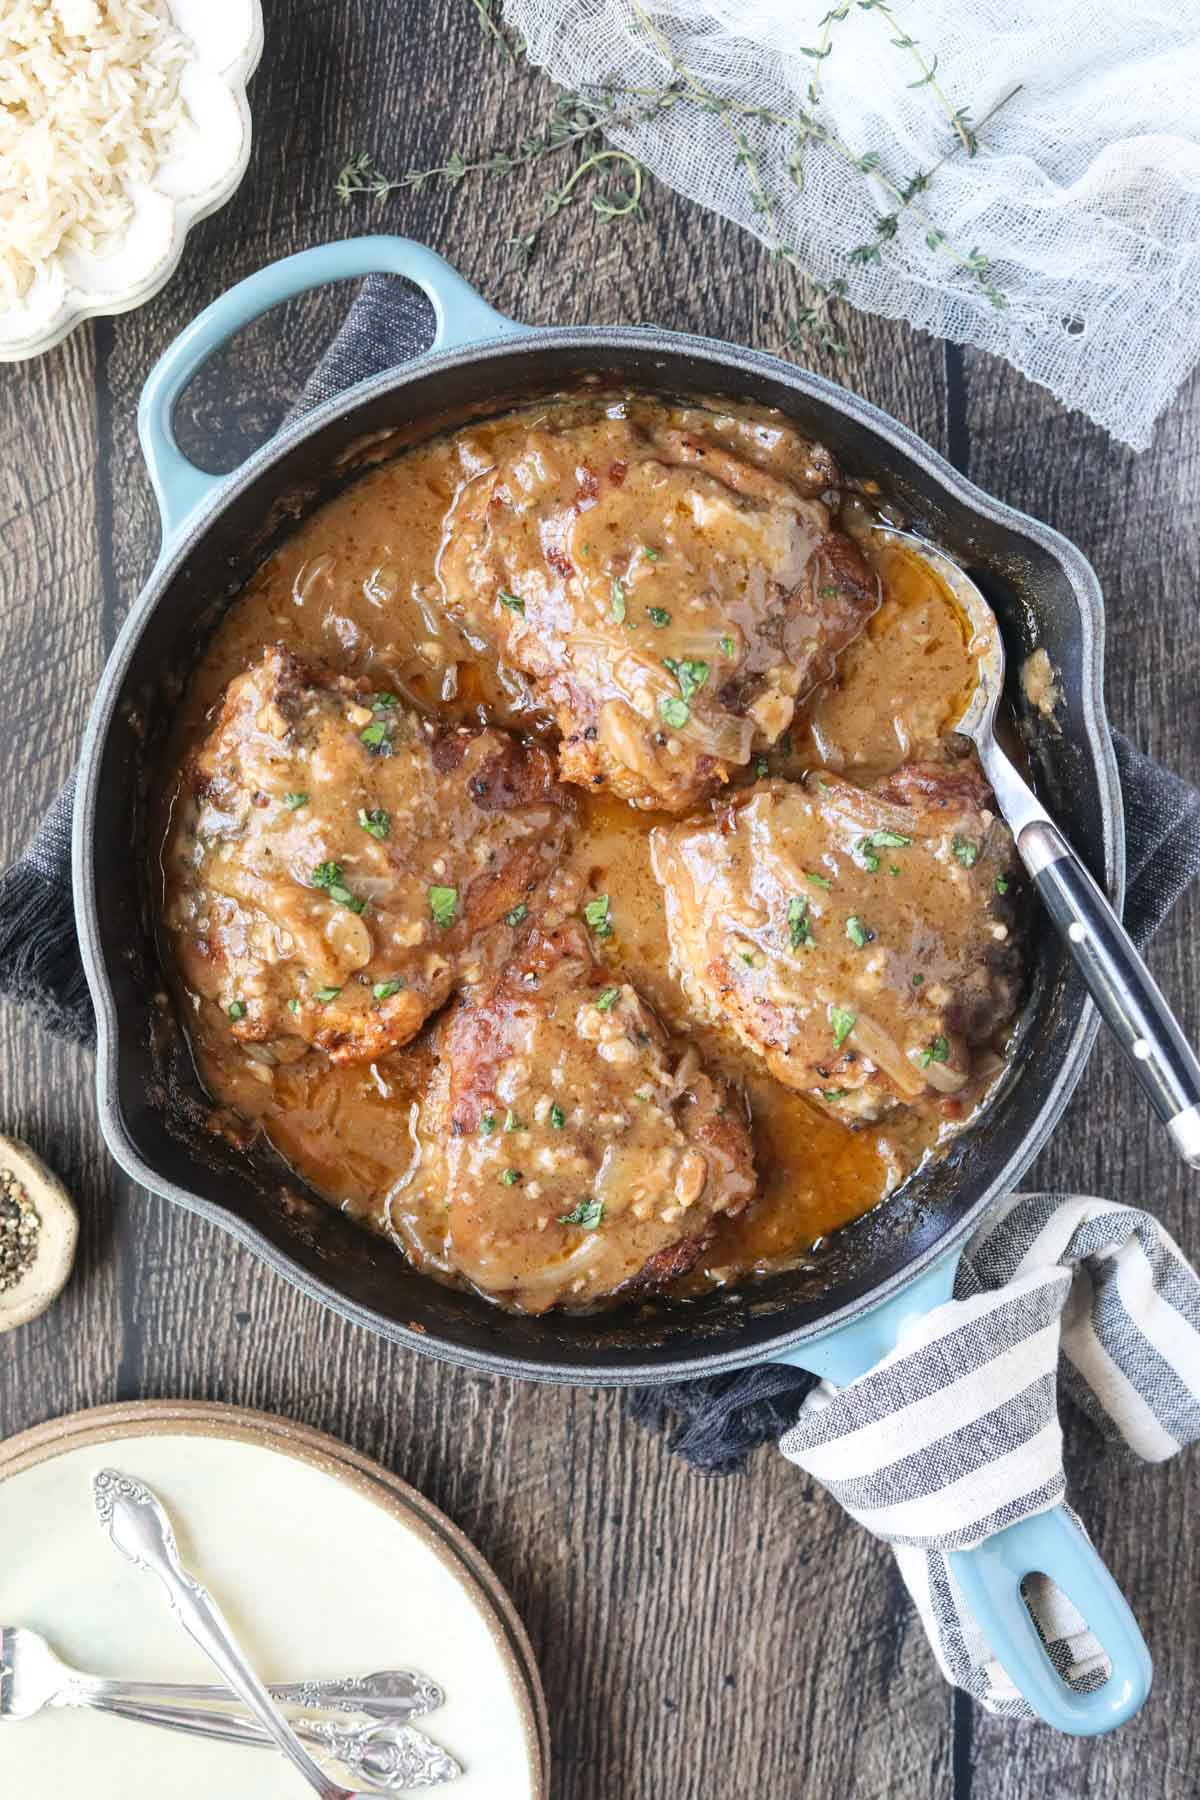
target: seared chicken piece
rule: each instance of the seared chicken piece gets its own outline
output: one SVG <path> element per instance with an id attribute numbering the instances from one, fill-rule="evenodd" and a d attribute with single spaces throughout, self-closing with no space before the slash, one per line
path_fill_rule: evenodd
<path id="1" fill-rule="evenodd" d="M 497 730 L 453 731 L 419 718 L 391 696 L 346 678 L 318 679 L 287 651 L 276 646 L 229 686 L 215 726 L 186 769 L 165 851 L 171 867 L 166 921 L 185 983 L 200 998 L 221 1005 L 236 1039 L 271 1046 L 267 1060 L 289 1060 L 315 1044 L 337 1062 L 367 1061 L 407 1041 L 461 982 L 481 979 L 509 955 L 530 901 L 556 864 L 566 835 L 567 818 L 548 756 Z"/>
<path id="2" fill-rule="evenodd" d="M 1013 900 L 1018 871 L 1010 832 L 988 808 L 991 795 L 973 763 L 908 765 L 868 792 L 824 771 L 796 783 L 761 781 L 708 822 L 657 828 L 652 835 L 653 868 L 664 890 L 672 958 L 693 1005 L 707 1018 L 727 1022 L 779 1080 L 851 1118 L 874 1119 L 891 1105 L 958 1093 L 972 1076 L 973 1049 L 994 1044 L 1015 1015 L 1023 983 Z"/>
<path id="3" fill-rule="evenodd" d="M 447 1205 L 446 1264 L 482 1290 L 533 1311 L 658 1288 L 690 1267 L 704 1250 L 719 1215 L 740 1213 L 754 1193 L 755 1179 L 746 1120 L 724 1085 L 704 1071 L 694 1050 L 672 1055 L 658 1021 L 631 986 L 593 962 L 583 931 L 570 924 L 552 932 L 533 931 L 517 962 L 486 992 L 476 990 L 445 1017 L 438 1031 L 441 1080 L 423 1114 L 420 1134 Z"/>
<path id="4" fill-rule="evenodd" d="M 714 435 L 673 430 L 650 436 L 628 419 L 616 417 L 586 424 L 530 426 L 518 450 L 464 482 L 447 517 L 438 573 L 445 608 L 475 641 L 528 679 L 534 702 L 553 711 L 562 734 L 560 769 L 564 779 L 590 787 L 603 785 L 640 807 L 685 812 L 779 738 L 791 722 L 798 700 L 831 674 L 836 656 L 879 605 L 878 581 L 851 540 L 833 528 L 829 507 L 816 497 L 835 476 L 827 459 L 813 458 L 805 480 L 745 459 Z"/>

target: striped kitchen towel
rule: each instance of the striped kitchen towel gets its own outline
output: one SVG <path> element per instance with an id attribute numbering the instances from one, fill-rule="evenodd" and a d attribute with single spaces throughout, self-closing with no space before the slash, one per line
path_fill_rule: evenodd
<path id="1" fill-rule="evenodd" d="M 1171 1238 L 1148 1213 L 1094 1198 L 1039 1193 L 1013 1195 L 970 1241 L 960 1264 L 953 1300 L 916 1321 L 889 1357 L 844 1390 L 822 1383 L 808 1395 L 797 1422 L 779 1441 L 784 1454 L 818 1479 L 858 1522 L 891 1544 L 943 1672 L 996 1714 L 1034 1716 L 991 1654 L 963 1604 L 945 1553 L 972 1547 L 1011 1523 L 1059 1504 L 1066 1492 L 1057 1404 L 1058 1382 L 1112 1441 L 1122 1440 L 1145 1461 L 1163 1461 L 1200 1436 L 1200 1280 Z M 1100 1646 L 1063 1593 L 1038 1575 L 1026 1584 L 1026 1597 L 1052 1660 L 1066 1681 L 1084 1691 L 1103 1682 L 1109 1669 Z"/>

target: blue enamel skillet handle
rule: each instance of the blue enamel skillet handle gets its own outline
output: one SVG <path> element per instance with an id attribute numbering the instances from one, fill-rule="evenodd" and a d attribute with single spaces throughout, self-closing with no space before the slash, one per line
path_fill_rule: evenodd
<path id="1" fill-rule="evenodd" d="M 1042 1720 L 1066 1733 L 1087 1736 L 1109 1732 L 1135 1715 L 1150 1693 L 1152 1661 L 1133 1614 L 1094 1547 L 1061 1505 L 1004 1529 L 973 1550 L 949 1553 L 949 1562 L 965 1602 L 995 1656 L 1015 1686 Z M 957 1256 L 949 1256 L 883 1304 L 784 1359 L 842 1387 L 856 1379 L 894 1349 L 904 1326 L 951 1299 Z M 1020 1593 L 1021 1582 L 1035 1571 L 1047 1575 L 1071 1601 L 1103 1647 L 1112 1667 L 1107 1681 L 1091 1693 L 1077 1693 L 1055 1670 Z"/>
<path id="2" fill-rule="evenodd" d="M 173 415 L 180 396 L 209 356 L 246 324 L 283 301 L 327 283 L 379 272 L 404 276 L 424 291 L 435 312 L 436 328 L 430 354 L 486 339 L 518 334 L 526 328 L 496 312 L 450 265 L 429 248 L 400 237 L 377 236 L 349 239 L 309 249 L 276 262 L 243 280 L 210 305 L 176 338 L 151 371 L 141 394 L 138 417 L 139 436 L 160 510 L 164 546 L 204 501 L 231 478 L 201 471 L 183 455 L 174 436 Z"/>

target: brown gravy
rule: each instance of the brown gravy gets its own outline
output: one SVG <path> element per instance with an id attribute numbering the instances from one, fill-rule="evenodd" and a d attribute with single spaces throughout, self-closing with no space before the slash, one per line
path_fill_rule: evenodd
<path id="1" fill-rule="evenodd" d="M 512 438 L 558 405 L 596 409 L 596 401 L 553 403 L 414 448 L 375 468 L 314 515 L 263 565 L 209 642 L 187 693 L 168 765 L 174 773 L 163 795 L 164 831 L 179 797 L 179 768 L 206 732 L 225 687 L 267 644 L 279 642 L 314 664 L 379 681 L 417 705 L 460 719 L 484 719 L 545 736 L 547 723 L 532 712 L 521 679 L 495 667 L 441 611 L 435 569 L 445 516 L 461 486 Z M 593 895 L 608 894 L 613 934 L 595 948 L 646 996 L 669 1030 L 693 1038 L 707 1063 L 745 1091 L 751 1111 L 761 1195 L 747 1214 L 722 1221 L 702 1261 L 676 1290 L 690 1292 L 795 1263 L 823 1236 L 878 1204 L 968 1119 L 1000 1064 L 985 1058 L 984 1073 L 963 1093 L 931 1110 L 900 1108 L 876 1122 L 853 1128 L 775 1080 L 730 1034 L 693 1020 L 669 963 L 662 896 L 651 870 L 648 839 L 657 817 L 604 794 L 582 793 L 567 864 Z M 317 1192 L 369 1227 L 402 1242 L 395 1215 L 415 1152 L 414 1116 L 433 1066 L 427 1035 L 367 1066 L 335 1066 L 318 1050 L 269 1072 L 232 1038 L 221 1008 L 188 993 L 176 980 L 177 1000 L 204 1086 L 216 1104 L 215 1124 L 249 1121 Z M 871 543 L 864 500 L 852 496 L 842 510 L 843 528 L 858 536 L 882 580 L 883 604 L 767 761 L 770 775 L 792 776 L 818 765 L 864 780 L 892 770 L 941 739 L 959 715 L 974 677 L 961 615 L 934 575 L 903 552 Z M 784 468 L 798 441 L 778 417 L 748 408 L 712 419 L 714 436 L 765 468 Z M 630 399 L 629 406 L 664 412 L 661 402 Z M 422 1265 L 439 1268 L 435 1251 Z"/>

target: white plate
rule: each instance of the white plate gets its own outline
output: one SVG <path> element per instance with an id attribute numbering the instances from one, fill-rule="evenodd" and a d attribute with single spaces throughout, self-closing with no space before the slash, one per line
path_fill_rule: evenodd
<path id="1" fill-rule="evenodd" d="M 82 319 L 101 314 L 115 314 L 141 305 L 162 287 L 177 267 L 190 225 L 221 207 L 236 190 L 246 169 L 251 145 L 251 121 L 245 87 L 257 64 L 264 43 L 260 0 L 167 0 L 174 24 L 193 42 L 194 53 L 182 71 L 181 88 L 192 122 L 181 130 L 173 155 L 156 172 L 152 185 L 133 188 L 134 217 L 118 249 L 106 257 L 61 253 L 17 305 L 0 310 L 0 361 L 18 361 L 44 352 L 64 338 Z"/>
<path id="2" fill-rule="evenodd" d="M 94 1520 L 90 1483 L 94 1470 L 109 1465 L 151 1484 L 172 1514 L 183 1562 L 211 1589 L 261 1675 L 274 1682 L 412 1666 L 443 1685 L 447 1704 L 415 1723 L 460 1760 L 465 1774 L 444 1789 L 448 1800 L 540 1800 L 546 1792 L 538 1722 L 542 1704 L 523 1631 L 493 1577 L 463 1560 L 477 1557 L 448 1521 L 395 1478 L 318 1434 L 236 1409 L 152 1405 L 100 1409 L 10 1441 L 0 1452 L 0 1621 L 41 1631 L 64 1660 L 95 1674 L 186 1681 L 218 1679 L 170 1613 L 159 1582 L 120 1559 Z M 30 1721 L 0 1723 L 0 1788 L 7 1793 L 86 1795 L 88 1800 L 213 1800 L 298 1800 L 304 1784 L 275 1751 L 214 1744 L 85 1711 L 48 1709 Z"/>

